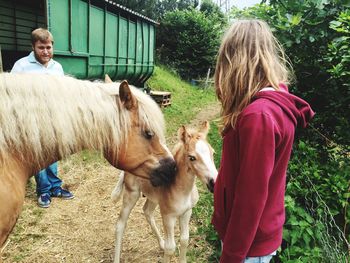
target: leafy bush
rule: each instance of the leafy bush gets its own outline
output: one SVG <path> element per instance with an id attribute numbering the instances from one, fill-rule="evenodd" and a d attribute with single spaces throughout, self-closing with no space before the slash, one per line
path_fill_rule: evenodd
<path id="1" fill-rule="evenodd" d="M 298 141 L 300 142 L 295 146 L 292 158 L 289 165 L 288 176 L 286 205 L 287 220 L 285 226 L 283 251 L 278 255 L 283 262 L 288 262 L 289 259 L 301 258 L 305 262 L 345 262 L 349 247 L 350 236 L 348 223 L 350 222 L 349 203 L 350 191 L 349 187 L 350 179 L 350 162 L 347 151 L 335 145 L 324 146 L 324 152 L 319 152 L 317 148 L 310 146 L 309 142 Z"/>
<path id="2" fill-rule="evenodd" d="M 335 132 L 340 140 L 349 142 L 349 134 L 348 130 L 349 126 L 350 100 L 350 51 L 349 47 L 350 39 L 350 9 L 340 13 L 339 17 L 335 20 L 330 22 L 330 28 L 336 32 L 336 36 L 328 46 L 328 52 L 325 58 L 326 64 L 328 68 L 327 70 L 331 75 L 329 83 L 332 85 L 328 86 L 332 89 L 332 93 L 337 94 L 337 97 L 330 101 L 330 106 L 335 110 L 329 113 L 338 117 L 338 121 L 334 128 Z"/>
<path id="3" fill-rule="evenodd" d="M 284 228 L 282 250 L 278 255 L 279 259 L 283 262 L 316 262 L 314 263 L 322 262 L 322 254 L 321 250 L 318 246 L 317 243 L 320 238 L 320 233 L 324 230 L 321 224 L 317 224 L 315 220 L 299 205 L 294 200 L 291 196 L 287 195 L 285 199 L 286 215 L 287 219 Z M 299 258 L 300 260 L 294 261 Z"/>
<path id="4" fill-rule="evenodd" d="M 194 8 L 198 6 L 198 0 L 114 0 L 115 2 L 124 6 L 132 10 L 142 14 L 152 19 L 157 20 L 161 19 L 167 11 L 168 12 L 172 11 L 177 10 L 182 10 L 190 8 Z"/>
<path id="5" fill-rule="evenodd" d="M 166 13 L 161 22 L 157 35 L 157 43 L 159 56 L 161 62 L 176 69 L 181 77 L 187 79 L 195 79 L 205 76 L 209 68 L 214 67 L 215 61 L 215 56 L 218 49 L 221 29 L 220 23 L 216 23 L 216 17 L 207 16 L 203 13 L 195 9 L 179 10 Z"/>
<path id="6" fill-rule="evenodd" d="M 338 79 L 342 79 L 342 84 L 348 88 L 349 88 L 350 84 L 350 51 L 349 47 L 350 39 L 350 9 L 349 9 L 339 14 L 341 15 L 335 20 L 330 22 L 330 28 L 336 31 L 337 35 L 329 45 L 328 48 L 328 53 L 327 57 L 328 61 L 332 67 L 328 70 L 331 74 L 333 78 Z"/>

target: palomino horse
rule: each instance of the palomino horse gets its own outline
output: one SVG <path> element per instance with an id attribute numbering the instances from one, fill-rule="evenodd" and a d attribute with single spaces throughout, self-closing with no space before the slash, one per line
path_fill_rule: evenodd
<path id="1" fill-rule="evenodd" d="M 172 151 L 177 165 L 177 172 L 174 183 L 168 186 L 164 186 L 155 188 L 146 180 L 136 177 L 129 173 L 122 173 L 116 187 L 112 193 L 112 199 L 117 201 L 124 189 L 122 207 L 116 227 L 116 232 L 115 263 L 120 262 L 121 247 L 122 239 L 127 220 L 131 211 L 142 192 L 147 198 L 143 209 L 146 218 L 157 238 L 161 249 L 164 249 L 164 262 L 170 262 L 171 258 L 175 251 L 174 229 L 177 217 L 179 218 L 180 228 L 180 262 L 186 262 L 186 253 L 189 240 L 189 225 L 192 209 L 198 201 L 199 196 L 195 181 L 196 176 L 205 184 L 212 193 L 217 175 L 217 171 L 213 159 L 213 150 L 206 140 L 206 136 L 209 129 L 209 123 L 205 122 L 203 126 L 199 131 L 182 127 L 178 130 L 179 141 Z M 165 242 L 162 237 L 156 225 L 153 213 L 157 205 L 159 205 L 162 218 L 165 236 Z"/>
<path id="2" fill-rule="evenodd" d="M 75 79 L 71 77 L 61 77 L 45 75 L 13 74 L 5 73 L 0 75 L 0 230 L 0 247 L 3 245 L 15 224 L 23 204 L 26 184 L 29 178 L 42 168 L 46 167 L 53 162 L 84 149 L 92 149 L 101 151 L 106 159 L 115 167 L 131 172 L 136 175 L 149 180 L 155 186 L 170 184 L 174 180 L 176 165 L 171 153 L 164 145 L 164 121 L 163 116 L 157 104 L 147 95 L 133 87 L 129 87 L 126 81 L 120 84 L 114 83 L 95 83 Z"/>

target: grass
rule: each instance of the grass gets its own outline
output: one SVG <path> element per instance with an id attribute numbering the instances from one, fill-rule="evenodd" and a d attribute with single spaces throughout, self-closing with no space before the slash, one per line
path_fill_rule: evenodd
<path id="1" fill-rule="evenodd" d="M 156 67 L 152 77 L 149 79 L 147 83 L 152 90 L 166 91 L 171 92 L 171 106 L 163 109 L 163 112 L 165 117 L 167 129 L 167 136 L 173 135 L 181 125 L 186 125 L 193 119 L 200 110 L 209 105 L 216 103 L 216 98 L 213 89 L 204 89 L 190 84 L 182 80 L 176 75 L 165 68 L 166 67 Z"/>

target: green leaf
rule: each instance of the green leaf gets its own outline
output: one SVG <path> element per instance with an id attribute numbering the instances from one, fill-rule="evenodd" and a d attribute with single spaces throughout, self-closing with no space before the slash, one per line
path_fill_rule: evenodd
<path id="1" fill-rule="evenodd" d="M 299 25 L 300 21 L 301 23 L 302 18 L 302 14 L 300 13 L 297 14 L 292 16 L 290 20 L 291 24 L 294 26 Z"/>
<path id="2" fill-rule="evenodd" d="M 346 198 L 350 198 L 350 192 L 348 193 L 343 194 L 343 197 Z"/>
<path id="3" fill-rule="evenodd" d="M 315 40 L 316 39 L 312 36 L 309 36 L 309 40 L 312 44 Z"/>

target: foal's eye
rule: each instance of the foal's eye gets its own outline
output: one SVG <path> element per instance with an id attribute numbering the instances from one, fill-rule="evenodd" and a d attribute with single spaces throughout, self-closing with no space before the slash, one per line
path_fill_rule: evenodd
<path id="1" fill-rule="evenodd" d="M 188 156 L 190 161 L 195 161 L 196 159 L 196 157 L 192 155 L 190 155 Z"/>
<path id="2" fill-rule="evenodd" d="M 144 137 L 149 140 L 153 138 L 154 137 L 154 133 L 152 131 L 146 130 L 144 133 Z"/>

